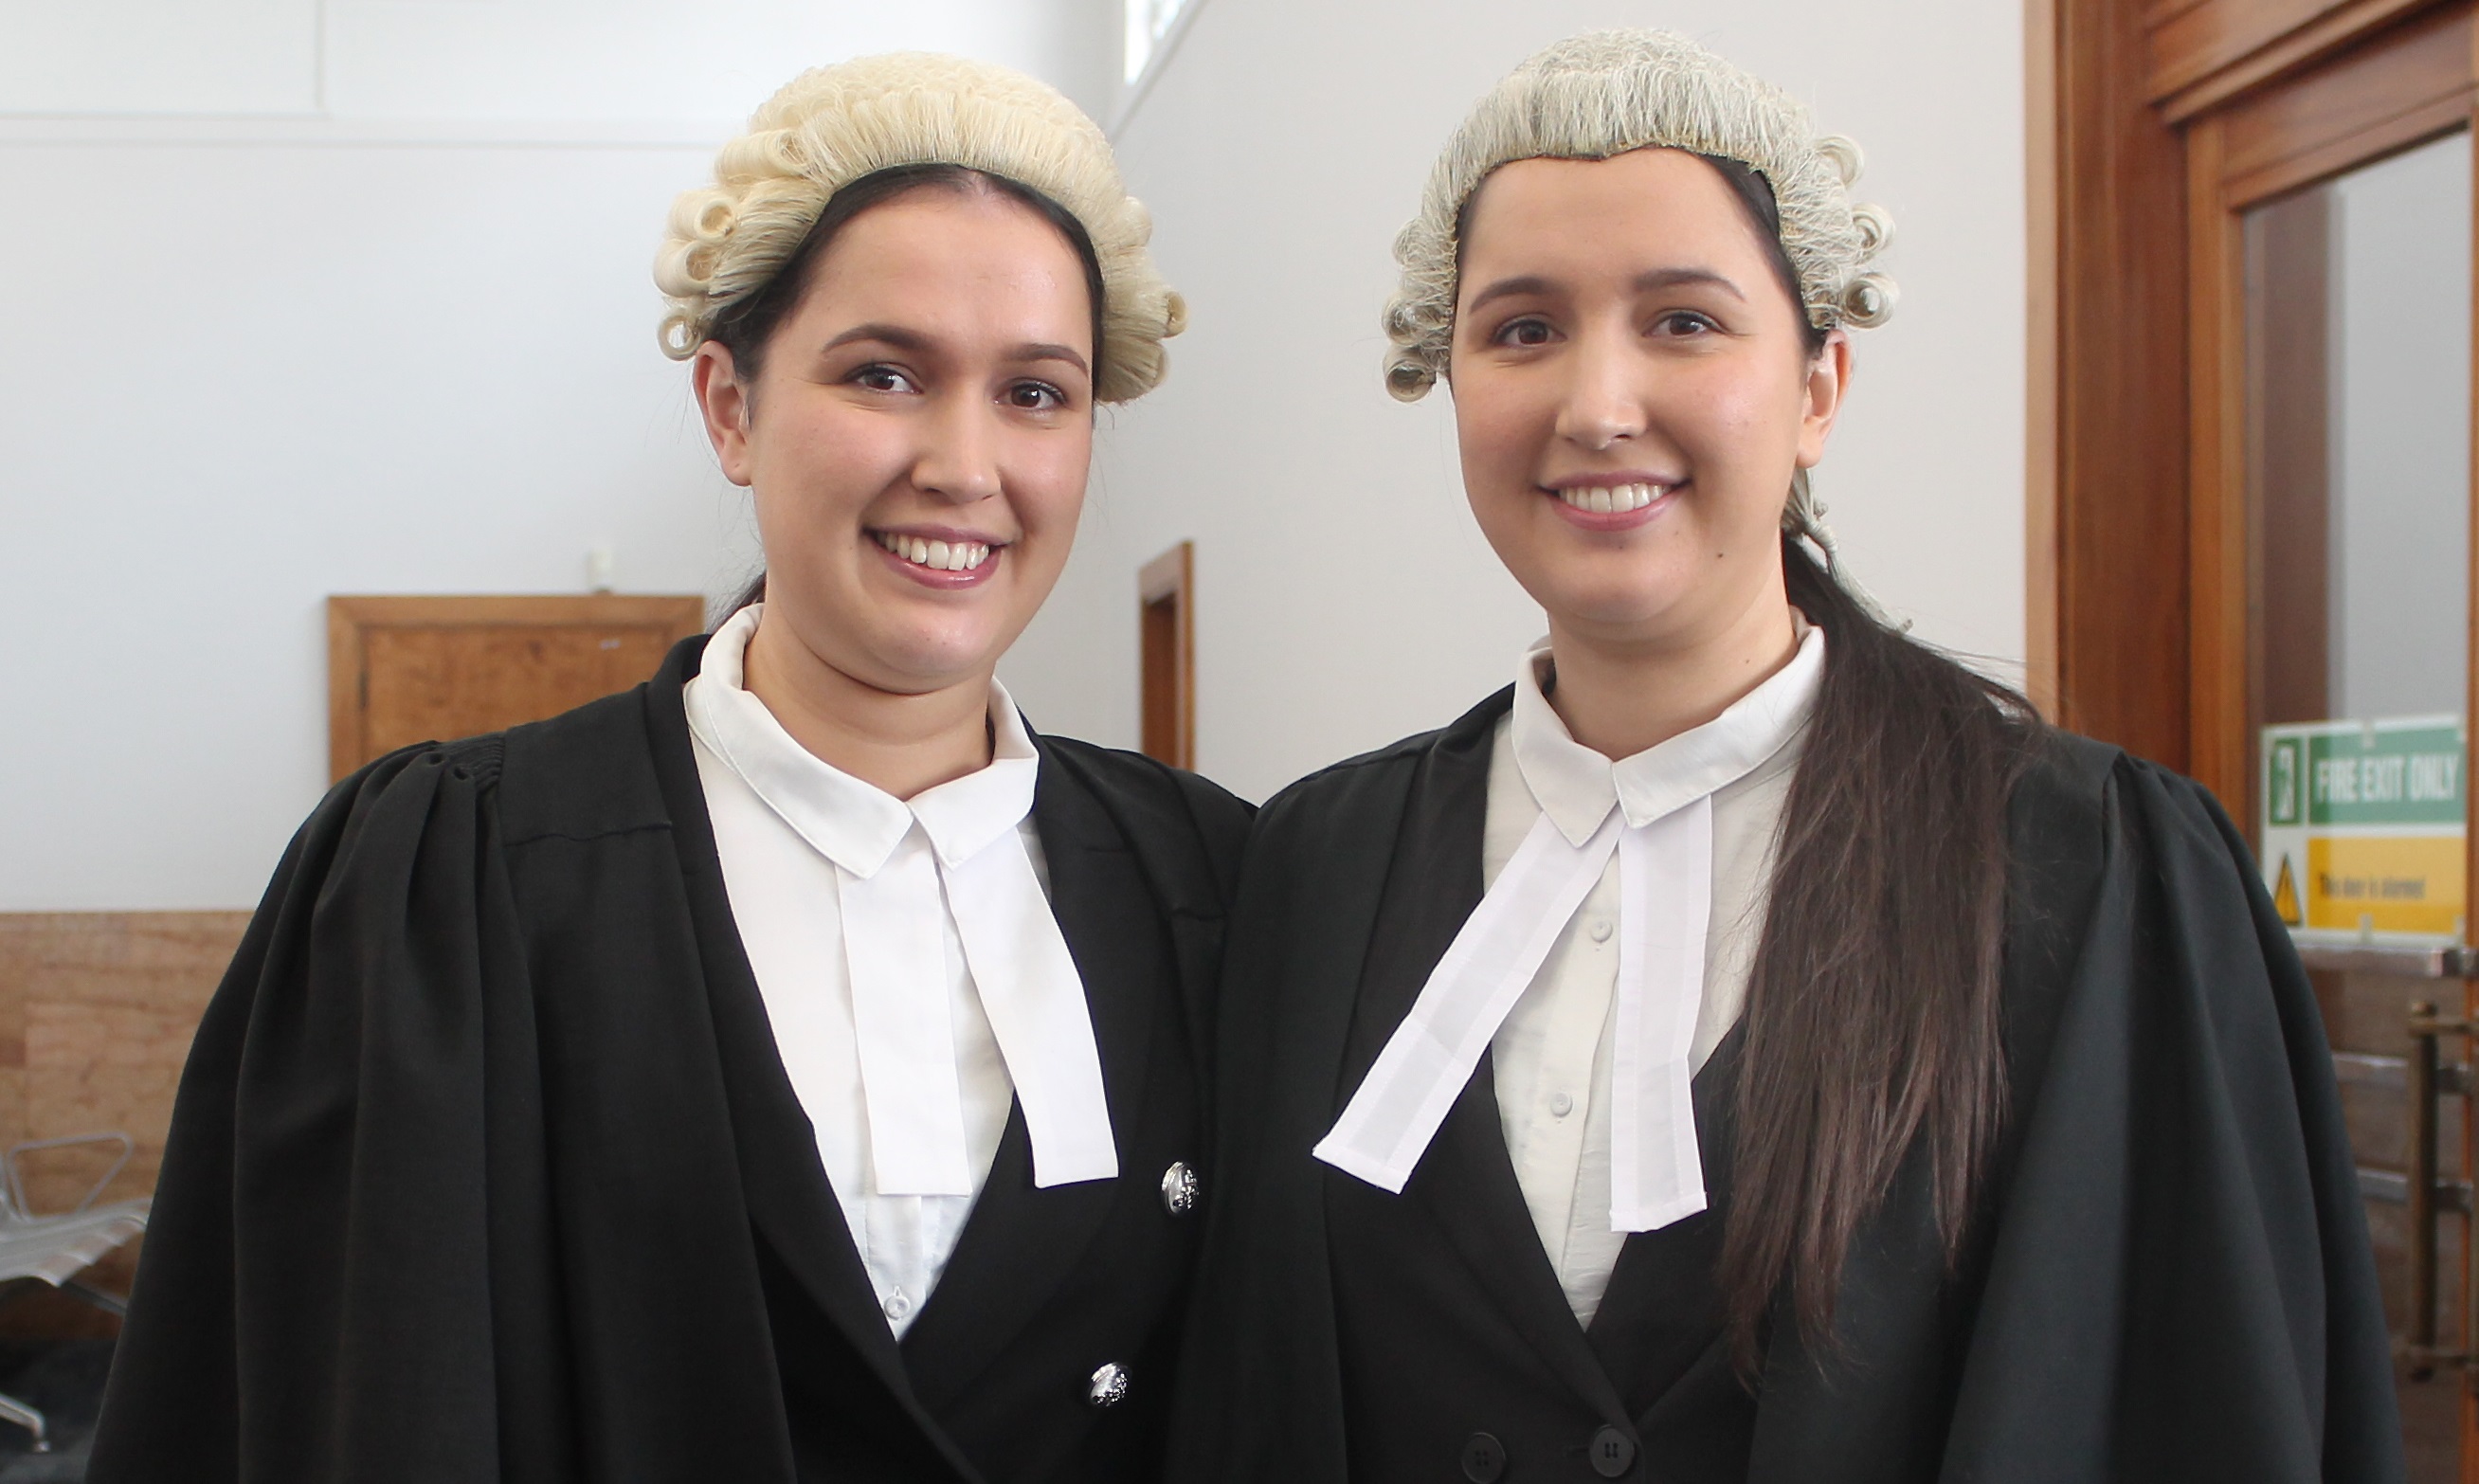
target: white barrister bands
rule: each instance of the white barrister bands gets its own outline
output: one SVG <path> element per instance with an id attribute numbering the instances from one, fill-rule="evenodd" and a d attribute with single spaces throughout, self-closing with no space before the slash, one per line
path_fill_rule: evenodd
<path id="1" fill-rule="evenodd" d="M 1623 832 L 1619 845 L 1622 897 L 1616 1037 L 1612 1066 L 1611 1228 L 1625 1231 L 1654 1230 L 1706 1208 L 1694 1113 L 1689 1056 L 1700 1002 L 1712 888 L 1713 800 L 1708 793 L 1665 817 Z"/>
<path id="2" fill-rule="evenodd" d="M 961 1098 L 955 1062 L 953 1027 L 946 994 L 930 991 L 944 980 L 937 862 L 916 832 L 908 832 L 886 862 L 868 876 L 838 868 L 836 877 L 858 1056 L 869 1118 L 872 1166 L 877 1193 L 894 1195 L 971 1195 L 976 1186 L 966 1157 Z"/>
<path id="3" fill-rule="evenodd" d="M 692 731 L 832 866 L 867 1135 L 872 1196 L 973 1196 L 984 1172 L 970 1156 L 947 955 L 950 925 L 1026 1121 L 1038 1187 L 1114 1178 L 1118 1167 L 1103 1076 L 1082 978 L 1058 925 L 1023 836 L 1038 779 L 1038 754 L 994 684 L 994 757 L 986 768 L 901 802 L 805 755 L 734 672 L 688 689 Z M 835 790 L 837 830 L 824 829 L 812 793 L 824 781 Z M 758 610 L 737 615 L 715 639 L 746 643 Z"/>
<path id="4" fill-rule="evenodd" d="M 1037 1188 L 1114 1178 L 1118 1169 L 1104 1084 L 1086 997 L 1079 973 L 1018 834 L 1009 830 L 974 857 L 946 863 L 946 887 L 970 970 L 1016 1087 L 1032 1145 Z"/>
<path id="5" fill-rule="evenodd" d="M 1571 847 L 1546 813 L 1443 957 L 1407 1017 L 1389 1040 L 1333 1130 L 1315 1147 L 1315 1157 L 1390 1191 L 1400 1191 L 1494 1036 L 1608 861 L 1623 821 L 1614 813 L 1584 847 Z"/>
<path id="6" fill-rule="evenodd" d="M 1315 1157 L 1386 1190 L 1400 1192 L 1497 1033 L 1614 857 L 1619 871 L 1619 946 L 1610 1095 L 1610 1230 L 1651 1231 L 1704 1209 L 1706 1202 L 1692 1100 L 1694 1041 L 1703 995 L 1714 886 L 1714 794 L 1770 759 L 1804 723 L 1825 663 L 1822 631 L 1809 628 L 1784 668 L 1713 721 L 1616 764 L 1606 764 L 1588 807 L 1568 797 L 1546 808 L 1448 948 L 1330 1132 L 1315 1148 Z M 1547 708 L 1537 688 L 1519 687 L 1517 705 Z"/>

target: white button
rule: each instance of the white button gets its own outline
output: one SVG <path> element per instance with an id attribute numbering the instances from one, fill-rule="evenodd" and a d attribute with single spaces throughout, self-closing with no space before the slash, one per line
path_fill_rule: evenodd
<path id="1" fill-rule="evenodd" d="M 889 1320 L 901 1321 L 912 1312 L 912 1300 L 899 1289 L 890 1294 L 882 1303 L 882 1311 Z"/>
<path id="2" fill-rule="evenodd" d="M 1573 1110 L 1573 1100 L 1570 1094 L 1562 1091 L 1555 1094 L 1550 1099 L 1549 1106 L 1554 1117 L 1563 1118 L 1569 1115 Z"/>
<path id="3" fill-rule="evenodd" d="M 1589 925 L 1589 934 L 1595 942 L 1604 942 L 1609 938 L 1613 931 L 1611 922 L 1606 918 L 1595 918 Z"/>

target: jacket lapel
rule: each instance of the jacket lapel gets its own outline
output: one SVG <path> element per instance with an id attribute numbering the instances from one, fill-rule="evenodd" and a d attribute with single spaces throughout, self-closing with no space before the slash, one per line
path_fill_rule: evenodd
<path id="1" fill-rule="evenodd" d="M 1366 1075 L 1482 896 L 1481 862 L 1491 745 L 1502 704 L 1480 707 L 1441 736 L 1413 780 L 1355 1011 L 1337 1113 Z M 1504 1144 L 1489 1061 L 1484 1058 L 1409 1181 L 1402 1197 L 1419 1203 L 1470 1269 L 1473 1279 L 1559 1376 L 1606 1416 L 1623 1416 L 1616 1393 L 1573 1315 L 1540 1241 Z"/>
<path id="2" fill-rule="evenodd" d="M 669 810 L 706 981 L 746 1202 L 756 1233 L 895 1398 L 967 1479 L 976 1474 L 919 1402 L 817 1153 L 815 1134 L 776 1049 L 773 1031 L 730 910 L 684 714 L 681 687 L 696 673 L 702 640 L 683 641 L 648 690 L 656 769 Z"/>
<path id="3" fill-rule="evenodd" d="M 904 1339 L 901 1352 L 927 1404 L 935 1409 L 969 1386 L 1054 1294 L 1081 1260 L 1128 1180 L 1148 1180 L 1159 1173 L 1123 1166 L 1118 1179 L 1035 1189 L 1027 1127 L 1020 1106 L 1012 1112 L 993 1166 L 930 1301 Z M 1172 993 L 1173 962 L 1137 857 L 1099 801 L 1044 748 L 1034 810 L 1048 872 L 1053 909 L 1084 984 L 1099 1053 L 1110 1112 L 1123 1155 L 1131 1143 L 1126 1134 L 1146 1115 L 1142 1105 L 1157 1003 Z"/>

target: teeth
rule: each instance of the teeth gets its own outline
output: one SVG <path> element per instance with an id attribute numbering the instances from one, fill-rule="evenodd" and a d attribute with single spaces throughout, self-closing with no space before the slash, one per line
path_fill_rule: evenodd
<path id="1" fill-rule="evenodd" d="M 1572 487 L 1559 491 L 1560 498 L 1572 507 L 1594 513 L 1625 513 L 1647 507 L 1666 490 L 1667 486 L 1646 482 L 1611 487 Z"/>
<path id="2" fill-rule="evenodd" d="M 873 538 L 884 549 L 907 561 L 933 570 L 960 572 L 976 570 L 987 560 L 993 549 L 988 544 L 974 542 L 952 543 L 886 532 L 872 532 Z"/>

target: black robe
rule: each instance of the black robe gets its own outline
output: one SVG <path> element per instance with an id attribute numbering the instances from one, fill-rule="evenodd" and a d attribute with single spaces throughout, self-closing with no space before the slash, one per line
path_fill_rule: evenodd
<path id="1" fill-rule="evenodd" d="M 1485 1058 L 1400 1196 L 1387 1194 L 1310 1157 L 1481 895 L 1481 842 L 1492 730 L 1512 694 L 1500 693 L 1454 725 L 1303 780 L 1260 814 L 1232 923 L 1216 1069 L 1218 1177 L 1173 1426 L 1171 1479 L 1300 1483 L 1623 1478 L 1774 1484 L 2188 1484 L 2197 1480 L 2389 1482 L 2404 1476 L 2387 1336 L 2326 1041 L 2311 987 L 2234 830 L 2196 784 L 2089 740 L 2057 735 L 2014 795 L 2003 1009 L 2011 1105 L 1982 1219 L 1955 1266 L 1945 1262 L 1919 1148 L 1856 1238 L 1841 1288 L 1834 1356 L 1811 1355 L 1778 1303 L 1753 1391 L 1734 1376 L 1712 1276 L 1730 1191 L 1731 1101 L 1741 1037 L 1725 1037 L 1694 1089 L 1711 1210 L 1626 1241 L 1589 1331 L 1570 1312 L 1515 1180 Z"/>
<path id="2" fill-rule="evenodd" d="M 1174 1160 L 1210 1170 L 1203 1097 L 1223 921 L 1249 809 L 1214 786 L 1134 755 L 1042 737 L 1035 808 L 1061 926 L 1087 990 L 1121 1167 L 1118 1179 L 1036 1190 L 1019 1108 L 941 1281 L 899 1345 L 880 1312 L 775 1042 L 730 914 L 681 704 L 703 643 L 690 640 L 650 683 L 535 727 L 392 755 L 336 788 L 294 839 L 201 1027 L 185 1072 L 132 1309 L 118 1347 L 89 1476 L 98 1484 L 430 1480 L 1135 1480 L 1154 1476 L 1200 1217 L 1168 1210 L 1161 1182 Z M 1089 1378 L 1105 1362 L 1123 1366 L 1132 1386 L 1114 1407 L 1089 1403 Z"/>

